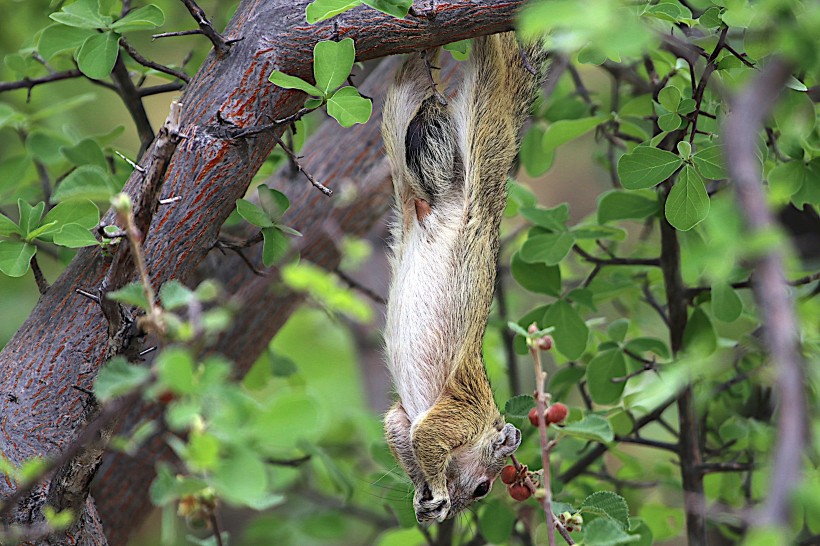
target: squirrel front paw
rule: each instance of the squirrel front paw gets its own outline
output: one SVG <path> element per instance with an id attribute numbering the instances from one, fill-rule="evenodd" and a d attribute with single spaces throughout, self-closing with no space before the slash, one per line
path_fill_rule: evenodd
<path id="1" fill-rule="evenodd" d="M 450 499 L 446 489 L 442 492 L 433 493 L 426 484 L 423 487 L 417 488 L 414 497 L 414 508 L 418 522 L 421 523 L 428 521 L 435 520 L 440 523 L 447 519 L 451 505 Z"/>

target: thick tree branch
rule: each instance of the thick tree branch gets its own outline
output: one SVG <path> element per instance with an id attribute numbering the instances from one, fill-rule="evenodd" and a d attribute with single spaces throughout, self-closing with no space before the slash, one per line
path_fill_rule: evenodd
<path id="1" fill-rule="evenodd" d="M 777 390 L 779 402 L 778 435 L 772 467 L 771 485 L 765 503 L 753 521 L 753 526 L 788 525 L 790 520 L 790 494 L 800 479 L 803 453 L 806 445 L 808 432 L 805 364 L 799 350 L 799 328 L 785 276 L 782 251 L 779 246 L 774 246 L 755 262 L 753 290 L 760 307 L 761 321 L 771 361 L 777 372 Z M 760 73 L 733 101 L 733 109 L 724 124 L 724 143 L 729 174 L 735 185 L 735 192 L 751 234 L 761 233 L 772 229 L 775 224 L 764 193 L 759 163 L 756 157 L 756 142 L 764 122 L 791 73 L 789 65 L 782 59 L 774 59 Z"/>

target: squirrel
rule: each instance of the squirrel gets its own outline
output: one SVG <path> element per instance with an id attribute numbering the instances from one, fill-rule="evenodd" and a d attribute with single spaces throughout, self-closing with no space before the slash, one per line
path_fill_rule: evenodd
<path id="1" fill-rule="evenodd" d="M 506 204 L 506 178 L 519 148 L 519 131 L 528 114 L 546 65 L 546 53 L 540 45 L 528 46 L 523 53 L 513 31 L 475 39 L 459 88 L 450 105 L 438 91 L 430 69 L 440 50 L 411 54 L 397 75 L 384 104 L 382 134 L 393 175 L 396 220 L 392 228 L 392 280 L 389 292 L 385 330 L 386 358 L 399 399 L 384 418 L 386 439 L 393 453 L 415 486 L 413 504 L 418 521 L 445 521 L 488 493 L 499 471 L 521 442 L 521 432 L 503 419 L 495 403 L 482 358 L 482 343 L 494 290 L 500 221 Z"/>

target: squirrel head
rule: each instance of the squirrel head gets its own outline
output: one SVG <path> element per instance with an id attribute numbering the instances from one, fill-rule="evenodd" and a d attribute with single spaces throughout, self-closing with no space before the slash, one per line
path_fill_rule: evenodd
<path id="1" fill-rule="evenodd" d="M 505 424 L 503 419 L 499 416 L 494 427 L 489 428 L 470 443 L 462 446 L 453 451 L 446 471 L 449 505 L 446 509 L 431 513 L 425 507 L 429 505 L 433 495 L 426 483 L 417 489 L 414 501 L 414 507 L 418 521 L 450 519 L 465 509 L 472 503 L 485 497 L 491 490 L 494 482 L 509 457 L 517 448 L 521 441 L 521 432 L 511 424 Z"/>

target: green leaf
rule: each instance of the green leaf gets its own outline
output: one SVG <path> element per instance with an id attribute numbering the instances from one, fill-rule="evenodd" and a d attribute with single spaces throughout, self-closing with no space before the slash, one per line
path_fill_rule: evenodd
<path id="1" fill-rule="evenodd" d="M 499 498 L 494 498 L 485 502 L 485 504 L 478 518 L 478 526 L 482 537 L 488 542 L 494 544 L 504 544 L 511 536 L 516 519 L 516 514 L 511 508 L 509 503 L 504 502 Z"/>
<path id="2" fill-rule="evenodd" d="M 659 115 L 658 120 L 658 125 L 661 130 L 666 132 L 670 132 L 678 129 L 682 124 L 682 118 L 678 114 L 673 112 L 674 113 L 667 113 Z"/>
<path id="3" fill-rule="evenodd" d="M 104 169 L 108 166 L 105 156 L 99 144 L 93 139 L 89 138 L 85 138 L 75 145 L 70 147 L 64 147 L 60 148 L 61 153 L 70 161 L 75 165 L 79 166 L 89 164 L 96 165 Z"/>
<path id="4" fill-rule="evenodd" d="M 97 0 L 79 0 L 66 6 L 59 12 L 53 13 L 48 16 L 52 19 L 57 22 L 68 26 L 87 29 L 93 29 L 104 28 L 111 23 L 111 17 L 106 16 L 99 14 L 99 5 Z"/>
<path id="5" fill-rule="evenodd" d="M 605 405 L 615 404 L 620 398 L 626 385 L 626 381 L 612 382 L 613 378 L 623 378 L 626 374 L 626 363 L 621 348 L 614 348 L 599 353 L 588 363 L 586 373 L 589 393 L 593 401 L 598 404 Z"/>
<path id="6" fill-rule="evenodd" d="M 472 39 L 466 39 L 443 45 L 444 49 L 450 52 L 454 59 L 461 61 L 466 60 L 469 56 L 472 46 Z"/>
<path id="7" fill-rule="evenodd" d="M 599 200 L 598 209 L 598 222 L 602 224 L 613 220 L 632 219 L 642 219 L 656 214 L 659 210 L 659 204 L 654 194 L 650 192 L 627 192 L 619 190 L 612 190 L 602 195 Z"/>
<path id="8" fill-rule="evenodd" d="M 148 367 L 129 364 L 125 358 L 117 356 L 113 358 L 101 368 L 94 382 L 94 392 L 97 398 L 103 402 L 130 392 L 145 382 L 152 375 Z"/>
<path id="9" fill-rule="evenodd" d="M 568 120 L 567 119 L 559 120 L 549 125 L 544 134 L 542 145 L 545 151 L 553 150 L 564 144 L 573 140 L 587 133 L 603 122 L 606 118 L 599 116 Z"/>
<path id="10" fill-rule="evenodd" d="M 706 357 L 712 354 L 717 348 L 717 335 L 713 325 L 707 314 L 700 308 L 696 308 L 690 317 L 684 330 L 683 341 L 684 348 L 688 354 L 701 357 Z"/>
<path id="11" fill-rule="evenodd" d="M 671 354 L 669 349 L 666 343 L 656 338 L 646 337 L 639 337 L 631 340 L 626 343 L 625 348 L 635 353 L 640 354 L 647 352 L 652 352 L 664 358 L 669 358 Z"/>
<path id="12" fill-rule="evenodd" d="M 580 357 L 586 349 L 589 335 L 589 330 L 586 324 L 571 305 L 562 299 L 547 307 L 541 326 L 546 327 L 554 327 L 553 337 L 556 349 L 569 360 L 574 360 Z"/>
<path id="13" fill-rule="evenodd" d="M 99 166 L 93 165 L 83 165 L 74 170 L 61 181 L 52 195 L 51 201 L 55 203 L 71 200 L 107 201 L 115 194 L 109 174 Z"/>
<path id="14" fill-rule="evenodd" d="M 32 242 L 33 240 L 51 232 L 56 226 L 57 222 L 51 222 L 49 223 L 44 223 L 35 229 L 30 232 L 25 238 L 26 242 Z"/>
<path id="15" fill-rule="evenodd" d="M 778 202 L 787 199 L 799 191 L 808 182 L 811 173 L 803 161 L 790 161 L 785 163 L 781 163 L 772 168 L 768 175 L 768 182 L 773 196 Z"/>
<path id="16" fill-rule="evenodd" d="M 677 143 L 676 147 L 680 156 L 685 159 L 688 159 L 691 155 L 691 144 L 686 141 L 681 141 Z"/>
<path id="17" fill-rule="evenodd" d="M 59 203 L 50 210 L 45 216 L 43 223 L 57 222 L 55 232 L 68 224 L 77 224 L 88 230 L 92 229 L 98 225 L 100 217 L 99 210 L 95 204 L 90 201 L 84 200 L 73 200 Z"/>
<path id="18" fill-rule="evenodd" d="M 194 470 L 209 470 L 215 467 L 219 459 L 219 450 L 220 442 L 216 437 L 206 432 L 192 431 L 189 437 L 185 458 L 186 463 Z"/>
<path id="19" fill-rule="evenodd" d="M 720 27 L 722 23 L 720 16 L 721 9 L 716 6 L 710 6 L 698 19 L 698 23 L 708 29 L 714 29 Z"/>
<path id="20" fill-rule="evenodd" d="M 527 263 L 520 257 L 520 252 L 516 252 L 512 257 L 511 262 L 511 274 L 517 283 L 530 292 L 545 294 L 559 297 L 561 290 L 561 281 L 560 268 L 557 266 L 548 266 L 542 263 Z"/>
<path id="21" fill-rule="evenodd" d="M 15 241 L 0 241 L 0 271 L 6 275 L 13 277 L 22 277 L 28 270 L 31 259 L 36 253 L 36 246 L 27 243 Z"/>
<path id="22" fill-rule="evenodd" d="M 545 133 L 544 129 L 537 124 L 533 124 L 522 139 L 521 147 L 519 152 L 521 161 L 529 176 L 536 177 L 548 171 L 552 165 L 554 158 L 554 151 L 545 151 L 542 144 L 544 132 Z"/>
<path id="23" fill-rule="evenodd" d="M 608 226 L 586 225 L 582 225 L 576 227 L 571 230 L 572 235 L 576 240 L 589 239 L 607 239 L 619 241 L 623 241 L 626 237 L 626 232 L 619 228 Z"/>
<path id="24" fill-rule="evenodd" d="M 705 219 L 710 209 L 710 201 L 703 180 L 694 168 L 686 165 L 679 175 L 675 184 L 667 197 L 665 208 L 665 215 L 670 224 L 680 231 L 687 231 Z"/>
<path id="25" fill-rule="evenodd" d="M 341 86 L 349 76 L 355 59 L 355 47 L 352 38 L 346 38 L 338 42 L 328 41 L 320 41 L 315 45 L 313 54 L 314 62 L 314 74 L 317 88 L 325 95 Z"/>
<path id="26" fill-rule="evenodd" d="M 261 228 L 265 228 L 274 226 L 274 222 L 267 215 L 264 210 L 250 201 L 243 199 L 238 199 L 236 203 L 236 210 L 241 217 L 251 224 Z"/>
<path id="27" fill-rule="evenodd" d="M 29 120 L 49 120 L 59 114 L 69 111 L 87 103 L 98 101 L 97 94 L 93 93 L 86 93 L 73 96 L 65 100 L 59 100 L 54 102 L 47 106 L 40 108 L 29 116 Z M 66 145 L 60 145 L 57 149 L 58 153 L 62 154 Z"/>
<path id="28" fill-rule="evenodd" d="M 335 118 L 342 127 L 349 127 L 355 124 L 362 124 L 367 122 L 372 112 L 372 103 L 369 99 L 363 98 L 355 88 L 349 86 L 338 90 L 334 94 L 328 101 L 327 108 L 328 114 Z"/>
<path id="29" fill-rule="evenodd" d="M 551 209 L 547 209 L 530 207 L 521 207 L 520 214 L 534 224 L 552 231 L 562 231 L 566 229 L 566 223 L 569 217 L 569 206 L 565 203 Z"/>
<path id="30" fill-rule="evenodd" d="M 0 236 L 8 236 L 14 234 L 20 234 L 20 230 L 17 224 L 9 218 L 1 214 L 0 215 Z"/>
<path id="31" fill-rule="evenodd" d="M 681 95 L 680 90 L 673 86 L 667 84 L 658 94 L 658 103 L 670 112 L 676 112 L 681 100 Z"/>
<path id="32" fill-rule="evenodd" d="M 535 405 L 534 398 L 530 395 L 519 395 L 507 400 L 504 410 L 505 416 L 516 418 L 526 418 L 529 412 Z"/>
<path id="33" fill-rule="evenodd" d="M 640 540 L 640 536 L 627 534 L 614 520 L 600 518 L 584 524 L 583 532 L 584 542 L 584 546 L 617 546 L 634 542 Z"/>
<path id="34" fill-rule="evenodd" d="M 257 192 L 260 204 L 267 217 L 275 223 L 280 223 L 283 216 L 290 206 L 288 198 L 282 193 L 263 184 L 257 187 Z"/>
<path id="35" fill-rule="evenodd" d="M 111 24 L 111 29 L 121 33 L 138 30 L 154 29 L 165 23 L 165 17 L 163 12 L 157 5 L 150 4 L 131 11 L 124 17 Z"/>
<path id="36" fill-rule="evenodd" d="M 194 361 L 190 353 L 185 349 L 181 347 L 171 347 L 161 352 L 157 358 L 155 364 L 158 374 L 158 379 L 161 385 L 170 390 L 176 393 L 183 394 L 189 394 L 194 392 Z"/>
<path id="37" fill-rule="evenodd" d="M 618 162 L 617 171 L 623 186 L 628 189 L 639 189 L 652 187 L 669 178 L 680 166 L 683 162 L 681 158 L 670 152 L 647 146 L 638 146 L 630 153 L 623 155 Z"/>
<path id="38" fill-rule="evenodd" d="M 620 343 L 624 341 L 630 325 L 630 320 L 625 318 L 621 318 L 613 321 L 607 328 L 606 332 L 610 339 L 618 343 Z"/>
<path id="39" fill-rule="evenodd" d="M 614 492 L 604 491 L 598 491 L 588 496 L 582 503 L 580 510 L 584 513 L 593 514 L 611 519 L 615 522 L 625 531 L 629 530 L 631 526 L 630 521 L 627 502 L 624 498 Z"/>
<path id="40" fill-rule="evenodd" d="M 603 443 L 608 443 L 614 441 L 614 433 L 607 419 L 595 414 L 589 414 L 583 420 L 570 423 L 559 428 L 561 434 L 590 441 L 595 441 Z"/>
<path id="41" fill-rule="evenodd" d="M 26 238 L 36 229 L 41 225 L 42 214 L 45 207 L 45 203 L 41 201 L 37 205 L 32 206 L 22 199 L 18 199 L 19 225 L 22 237 Z"/>
<path id="42" fill-rule="evenodd" d="M 319 446 L 306 441 L 302 441 L 298 445 L 304 452 L 312 456 L 323 464 L 329 477 L 336 488 L 342 495 L 345 501 L 349 501 L 353 494 L 354 490 L 354 484 L 351 477 L 341 468 L 337 462 L 337 458 L 333 456 Z"/>
<path id="43" fill-rule="evenodd" d="M 100 244 L 88 228 L 76 223 L 70 223 L 64 225 L 59 231 L 53 234 L 53 242 L 58 245 L 70 248 L 78 248 L 90 246 L 95 246 Z"/>
<path id="44" fill-rule="evenodd" d="M 404 18 L 412 5 L 412 0 L 362 0 L 364 4 L 400 19 Z"/>
<path id="45" fill-rule="evenodd" d="M 263 240 L 263 264 L 268 268 L 285 256 L 290 246 L 289 240 L 278 227 L 262 228 Z"/>
<path id="46" fill-rule="evenodd" d="M 280 87 L 288 89 L 295 89 L 300 90 L 312 96 L 318 97 L 322 97 L 323 93 L 318 88 L 302 79 L 297 77 L 288 75 L 276 70 L 274 70 L 269 77 L 270 82 Z"/>
<path id="47" fill-rule="evenodd" d="M 722 146 L 718 145 L 713 145 L 700 150 L 692 156 L 692 160 L 702 176 L 708 179 L 717 180 L 721 180 L 727 177 L 726 171 L 724 165 L 724 156 Z"/>
<path id="48" fill-rule="evenodd" d="M 557 265 L 561 260 L 565 258 L 570 251 L 575 241 L 573 235 L 568 231 L 562 231 L 555 233 L 551 233 L 541 234 L 529 237 L 522 246 L 520 252 L 520 256 L 523 261 L 529 263 L 541 263 L 551 266 Z"/>
<path id="49" fill-rule="evenodd" d="M 79 69 L 82 73 L 90 78 L 100 80 L 108 77 L 112 71 L 118 55 L 119 44 L 118 43 L 119 37 L 114 31 L 101 34 L 96 34 L 87 38 L 80 48 L 77 54 L 77 61 Z"/>
<path id="50" fill-rule="evenodd" d="M 61 24 L 54 24 L 45 28 L 40 36 L 37 49 L 40 54 L 45 60 L 49 60 L 58 53 L 69 50 L 73 50 L 81 46 L 87 38 L 97 33 L 93 30 L 68 26 Z"/>
<path id="51" fill-rule="evenodd" d="M 196 299 L 195 293 L 177 280 L 171 280 L 163 284 L 159 292 L 160 299 L 162 303 L 163 308 L 167 310 L 172 310 L 184 307 Z"/>
<path id="52" fill-rule="evenodd" d="M 306 19 L 308 23 L 313 24 L 322 21 L 349 10 L 361 4 L 361 0 L 315 0 L 306 7 Z"/>
<path id="53" fill-rule="evenodd" d="M 266 496 L 268 488 L 268 475 L 264 464 L 257 454 L 247 449 L 238 449 L 237 451 L 223 458 L 213 474 L 213 482 L 217 495 L 232 504 L 244 506 Z"/>
<path id="54" fill-rule="evenodd" d="M 719 320 L 723 322 L 732 322 L 739 318 L 743 310 L 743 305 L 742 301 L 736 292 L 728 282 L 718 282 L 712 285 L 711 294 L 711 307 L 713 315 Z"/>
<path id="55" fill-rule="evenodd" d="M 107 293 L 106 298 L 146 310 L 149 308 L 149 304 L 147 300 L 141 283 L 137 282 L 133 282 L 126 285 L 121 289 Z"/>

